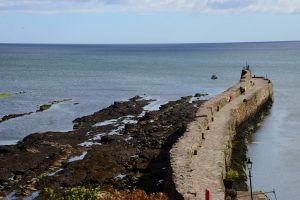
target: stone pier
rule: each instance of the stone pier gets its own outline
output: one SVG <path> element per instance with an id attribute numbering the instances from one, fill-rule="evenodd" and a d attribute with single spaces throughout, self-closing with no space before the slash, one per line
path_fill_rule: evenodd
<path id="1" fill-rule="evenodd" d="M 203 104 L 198 110 L 196 120 L 189 124 L 185 133 L 173 147 L 171 151 L 171 160 L 172 176 L 176 192 L 176 199 L 199 200 L 205 199 L 205 190 L 209 189 L 212 200 L 225 200 L 225 190 L 223 181 L 226 177 L 226 172 L 230 166 L 232 143 L 233 138 L 236 133 L 236 128 L 253 116 L 269 101 L 273 101 L 273 91 L 271 81 L 262 77 L 254 77 L 249 69 L 243 69 L 240 82 L 219 95 L 212 98 Z"/>

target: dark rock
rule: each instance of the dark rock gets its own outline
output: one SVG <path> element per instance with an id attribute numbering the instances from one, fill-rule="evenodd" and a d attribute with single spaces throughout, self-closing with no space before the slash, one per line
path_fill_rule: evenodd
<path id="1" fill-rule="evenodd" d="M 58 132 L 35 133 L 26 137 L 15 146 L 0 147 L 0 184 L 8 179 L 10 175 L 15 174 L 18 181 L 8 183 L 7 187 L 0 189 L 0 195 L 6 193 L 13 191 L 22 192 L 19 188 L 35 188 L 40 190 L 45 187 L 51 187 L 60 190 L 64 188 L 76 186 L 88 186 L 105 188 L 114 187 L 117 189 L 127 189 L 135 187 L 140 187 L 148 192 L 169 190 L 162 185 L 168 185 L 170 178 L 169 150 L 179 137 L 184 133 L 187 123 L 194 120 L 197 108 L 202 103 L 199 101 L 191 104 L 184 98 L 177 101 L 172 101 L 162 106 L 159 111 L 154 111 L 148 112 L 143 118 L 137 118 L 142 112 L 144 106 L 148 104 L 152 100 L 144 100 L 137 96 L 125 102 L 116 102 L 112 105 L 106 108 L 87 116 L 75 119 L 73 131 L 63 133 Z M 135 120 L 139 120 L 136 124 L 128 124 L 124 125 L 123 120 L 129 115 L 133 115 Z M 116 119 L 115 124 L 110 124 L 103 126 L 93 126 L 97 123 L 106 121 Z M 101 145 L 83 146 L 77 145 L 87 141 L 101 143 Z M 126 128 L 113 135 L 107 135 L 113 130 L 122 125 Z M 69 159 L 79 155 L 83 155 L 73 162 L 68 162 Z M 162 179 L 164 184 L 156 184 Z M 53 173 L 60 169 L 64 169 L 59 172 Z M 49 176 L 46 174 L 54 174 Z M 100 139 L 98 134 L 101 134 Z"/>
<path id="2" fill-rule="evenodd" d="M 38 112 L 42 112 L 51 108 L 52 105 L 57 104 L 68 101 L 72 100 L 70 99 L 64 99 L 60 100 L 56 100 L 52 101 L 48 104 L 44 104 L 38 107 L 40 108 L 39 109 L 35 111 Z"/>
<path id="3" fill-rule="evenodd" d="M 199 97 L 206 96 L 209 94 L 205 93 L 197 93 L 193 96 L 195 97 Z"/>
<path id="4" fill-rule="evenodd" d="M 141 97 L 137 95 L 138 96 L 135 96 L 129 99 L 130 101 L 134 101 L 141 100 L 143 98 Z"/>
<path id="5" fill-rule="evenodd" d="M 21 117 L 23 116 L 32 114 L 32 112 L 27 112 L 29 113 L 14 114 L 6 115 L 1 118 L 0 119 L 0 123 L 14 118 Z"/>
<path id="6" fill-rule="evenodd" d="M 101 143 L 111 143 L 112 141 L 112 137 L 111 137 L 107 135 L 106 136 L 102 136 L 100 140 Z"/>
<path id="7" fill-rule="evenodd" d="M 13 148 L 14 147 L 8 146 L 0 146 L 0 154 L 3 154 L 12 152 Z"/>
<path id="8" fill-rule="evenodd" d="M 36 112 L 42 112 L 49 109 L 52 105 L 50 104 L 44 104 L 43 106 L 42 104 Z"/>

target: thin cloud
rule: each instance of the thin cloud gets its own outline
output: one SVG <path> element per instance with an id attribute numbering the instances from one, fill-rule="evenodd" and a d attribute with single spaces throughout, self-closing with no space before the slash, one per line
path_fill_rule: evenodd
<path id="1" fill-rule="evenodd" d="M 246 8 L 252 4 L 255 3 L 255 0 L 242 0 L 244 1 L 236 0 L 210 0 L 212 1 L 208 1 L 207 6 L 216 10 L 222 10 L 233 9 L 237 9 Z"/>
<path id="2" fill-rule="evenodd" d="M 174 11 L 190 12 L 209 13 L 230 13 L 253 12 L 284 13 L 289 14 L 300 13 L 300 0 L 58 0 L 0 0 L 0 12 L 22 12 L 45 13 L 55 13 L 59 12 L 63 13 L 68 12 L 139 12 L 149 12 Z"/>

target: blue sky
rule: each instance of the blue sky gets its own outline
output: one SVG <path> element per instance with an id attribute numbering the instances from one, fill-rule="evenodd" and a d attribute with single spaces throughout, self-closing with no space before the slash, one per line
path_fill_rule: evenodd
<path id="1" fill-rule="evenodd" d="M 0 0 L 0 43 L 87 43 L 91 44 L 124 43 L 195 43 L 228 42 L 277 41 L 283 41 L 300 40 L 300 0 L 294 0 L 59 0 Z"/>

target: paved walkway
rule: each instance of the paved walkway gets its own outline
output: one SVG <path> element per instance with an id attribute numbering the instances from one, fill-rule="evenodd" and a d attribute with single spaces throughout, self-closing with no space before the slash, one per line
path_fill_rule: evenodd
<path id="1" fill-rule="evenodd" d="M 205 199 L 205 190 L 208 189 L 211 195 L 211 199 L 216 200 L 224 200 L 224 191 L 223 178 L 225 162 L 224 155 L 225 155 L 224 151 L 230 139 L 230 135 L 228 129 L 228 123 L 231 118 L 231 110 L 237 108 L 239 104 L 243 103 L 243 100 L 252 95 L 259 89 L 269 83 L 263 79 L 259 79 L 255 78 L 250 80 L 254 82 L 254 86 L 253 86 L 247 90 L 245 95 L 240 95 L 228 103 L 217 112 L 213 114 L 214 121 L 210 123 L 210 130 L 205 131 L 205 138 L 201 146 L 197 150 L 197 155 L 193 156 L 191 164 L 191 171 L 189 176 L 190 186 L 192 187 L 190 190 L 193 195 L 186 196 L 185 199 L 195 199 L 200 200 Z M 190 126 L 190 132 L 199 130 Z M 205 107 L 199 109 L 198 113 L 201 115 L 202 109 L 206 109 Z M 243 82 L 237 85 L 239 87 Z"/>

